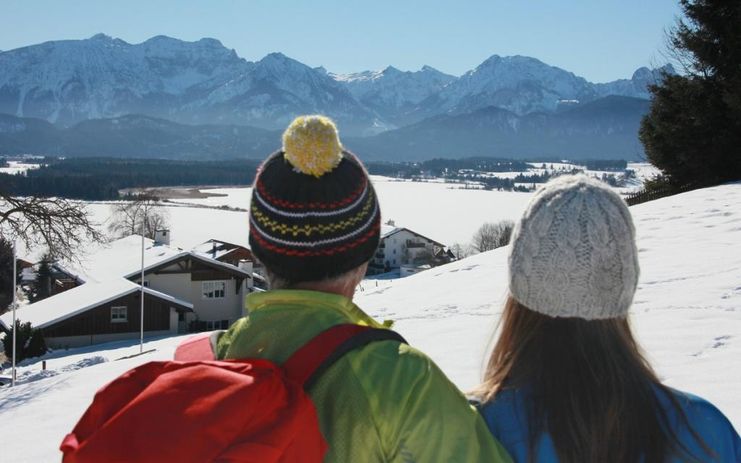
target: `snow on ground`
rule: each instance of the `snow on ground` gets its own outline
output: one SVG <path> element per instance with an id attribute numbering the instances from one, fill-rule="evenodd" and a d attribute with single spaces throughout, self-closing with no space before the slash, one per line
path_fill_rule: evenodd
<path id="1" fill-rule="evenodd" d="M 465 188 L 459 183 L 448 183 L 441 179 L 422 182 L 406 181 L 373 175 L 372 179 L 380 201 L 383 221 L 394 220 L 397 226 L 405 227 L 449 246 L 456 244 L 467 245 L 476 231 L 485 222 L 494 222 L 517 219 L 532 193 L 504 192 Z M 169 218 L 172 246 L 188 250 L 210 239 L 215 239 L 241 245 L 248 245 L 248 212 L 251 195 L 251 187 L 237 188 L 206 188 L 198 190 L 215 195 L 210 197 L 173 199 L 164 208 Z M 113 202 L 92 202 L 87 205 L 95 222 L 104 230 L 110 221 Z M 644 179 L 653 176 L 657 170 L 648 164 L 633 163 L 628 165 L 638 173 L 635 185 L 619 190 L 624 193 L 639 188 Z M 37 249 L 30 252 L 21 249 L 21 256 L 32 261 L 39 261 L 45 249 Z M 571 170 L 576 165 L 553 163 L 553 170 Z M 505 177 L 520 174 L 516 172 L 491 174 Z M 543 173 L 542 169 L 536 168 L 528 173 Z M 223 210 L 221 205 L 242 210 Z M 591 175 L 601 175 L 601 172 L 589 171 Z"/>
<path id="2" fill-rule="evenodd" d="M 516 218 L 529 199 L 530 193 L 488 191 L 469 189 L 462 189 L 460 184 L 440 182 L 421 182 L 403 181 L 374 175 L 372 179 L 380 201 L 383 221 L 394 220 L 397 226 L 406 227 L 430 238 L 448 245 L 469 242 L 477 229 L 486 221 L 496 221 Z M 228 195 L 205 198 L 179 199 L 172 201 L 177 203 L 216 206 L 223 205 L 248 209 L 250 204 L 251 188 L 220 188 L 199 190 Z M 168 210 L 173 220 L 186 212 L 172 206 Z M 180 239 L 181 230 L 173 226 L 173 241 Z M 247 224 L 247 212 L 237 212 L 219 211 L 225 214 L 241 214 Z M 238 229 L 247 237 L 246 226 L 242 226 Z M 196 233 L 192 229 L 185 231 L 189 234 Z M 201 242 L 212 237 L 206 236 Z M 198 222 L 209 224 L 214 222 Z"/>
<path id="3" fill-rule="evenodd" d="M 647 162 L 641 163 L 629 163 L 627 168 L 636 171 L 636 177 L 643 182 L 646 180 L 651 179 L 661 174 L 660 170 L 651 164 Z"/>
<path id="4" fill-rule="evenodd" d="M 641 276 L 632 311 L 632 319 L 639 338 L 660 375 L 669 385 L 704 396 L 718 405 L 739 428 L 741 421 L 741 286 L 741 183 L 695 191 L 631 207 L 637 229 Z M 462 389 L 469 389 L 478 383 L 484 358 L 506 295 L 506 249 L 500 249 L 402 279 L 384 283 L 377 289 L 368 281 L 358 298 L 359 305 L 378 317 L 397 320 L 396 328 L 414 345 L 429 353 Z"/>
<path id="5" fill-rule="evenodd" d="M 502 192 L 467 189 L 461 189 L 461 185 L 437 182 L 422 182 L 398 181 L 384 177 L 373 177 L 381 206 L 383 221 L 394 219 L 397 226 L 408 228 L 447 245 L 468 243 L 477 229 L 486 221 L 512 220 L 516 218 L 529 199 L 531 193 Z M 172 200 L 170 204 L 163 207 L 168 216 L 171 233 L 171 245 L 187 251 L 211 238 L 240 245 L 248 246 L 249 227 L 247 210 L 250 204 L 251 188 L 221 188 L 201 190 L 207 192 L 225 193 L 229 196 Z M 114 202 L 91 202 L 86 204 L 93 220 L 104 232 L 110 221 Z M 29 260 L 36 262 L 42 257 L 44 250 L 39 248 L 31 251 L 21 250 L 20 255 Z M 223 205 L 245 209 L 240 212 L 215 208 Z"/>
<path id="6" fill-rule="evenodd" d="M 442 180 L 419 182 L 406 181 L 380 176 L 371 176 L 378 195 L 384 221 L 394 220 L 397 226 L 409 228 L 423 235 L 448 245 L 468 243 L 478 228 L 486 221 L 492 222 L 515 219 L 529 199 L 530 193 L 488 191 L 477 189 L 465 189 L 460 183 L 449 183 Z M 224 206 L 235 208 L 249 209 L 251 188 L 232 188 L 199 189 L 201 192 L 215 194 L 211 197 L 174 199 L 173 203 L 215 207 Z M 173 218 L 173 225 L 181 218 L 185 228 L 186 238 L 179 238 L 182 232 L 173 226 L 173 240 L 181 239 L 183 243 L 202 242 L 212 237 L 198 234 L 186 211 L 171 207 L 167 209 Z M 629 163 L 628 168 L 636 171 L 636 179 L 628 187 L 617 189 L 622 193 L 628 193 L 639 189 L 645 180 L 656 175 L 659 171 L 648 163 Z M 545 172 L 536 162 L 534 170 L 526 172 L 513 172 L 493 173 L 490 175 L 505 178 L 513 178 L 520 174 L 541 174 Z M 547 163 L 547 171 L 558 170 L 569 171 L 579 165 L 559 163 Z M 588 171 L 589 175 L 600 177 L 603 173 L 615 176 L 616 172 Z M 220 211 L 224 214 L 241 214 L 246 224 L 247 213 Z M 224 226 L 223 231 L 228 234 L 229 229 Z M 234 239 L 220 238 L 235 243 Z M 241 238 L 246 240 L 246 232 Z M 199 236 L 190 240 L 189 236 Z"/>
<path id="7" fill-rule="evenodd" d="M 41 164 L 33 163 L 29 163 L 21 161 L 8 161 L 8 167 L 0 167 L 0 173 L 11 174 L 24 174 L 26 171 L 39 168 Z"/>
<path id="8" fill-rule="evenodd" d="M 243 211 L 232 211 L 200 207 L 166 206 L 163 208 L 168 216 L 168 220 L 171 231 L 171 246 L 178 247 L 188 250 L 210 239 L 216 239 L 240 245 L 248 245 L 248 213 Z M 90 203 L 89 207 L 97 223 L 108 223 L 111 215 L 111 204 L 99 203 Z"/>
<path id="9" fill-rule="evenodd" d="M 138 341 L 120 341 L 103 345 L 56 352 L 47 355 L 47 371 L 41 371 L 41 361 L 20 368 L 16 388 L 7 387 L 0 390 L 0 417 L 14 423 L 13 430 L 6 433 L 0 445 L 0 459 L 4 462 L 26 462 L 30 463 L 59 461 L 61 457 L 58 447 L 65 434 L 71 431 L 98 389 L 114 378 L 128 370 L 148 361 L 172 359 L 175 348 L 183 337 L 149 339 L 145 344 L 145 351 L 156 349 L 137 357 L 125 358 L 139 353 Z"/>
<path id="10" fill-rule="evenodd" d="M 739 429 L 741 422 L 741 306 L 741 183 L 690 192 L 631 208 L 636 223 L 641 264 L 641 277 L 631 316 L 638 337 L 661 378 L 671 386 L 701 395 L 715 403 Z M 356 302 L 378 319 L 393 319 L 397 330 L 413 345 L 428 353 L 461 389 L 468 390 L 477 384 L 506 292 L 506 249 L 499 249 L 402 279 L 364 281 Z M 55 461 L 59 459 L 58 446 L 64 434 L 71 430 L 99 387 L 130 368 L 147 361 L 170 358 L 182 337 L 147 340 L 144 350 L 157 349 L 139 357 L 116 360 L 138 352 L 139 348 L 134 340 L 47 354 L 47 372 L 41 372 L 40 360 L 31 361 L 21 367 L 18 387 L 0 389 L 0 423 L 14 423 L 12 438 L 2 439 L 2 461 L 15 462 Z"/>
<path id="11" fill-rule="evenodd" d="M 562 163 L 544 163 L 530 162 L 531 169 L 527 171 L 499 172 L 491 172 L 486 175 L 493 178 L 513 179 L 519 175 L 529 176 L 534 175 L 541 175 L 551 173 L 563 173 L 570 172 L 575 169 L 583 170 L 585 174 L 594 177 L 600 178 L 604 175 L 618 176 L 622 174 L 622 171 L 613 171 L 587 170 L 586 166 L 574 163 L 560 162 Z M 635 171 L 635 180 L 623 188 L 618 188 L 618 191 L 625 193 L 633 192 L 641 188 L 646 179 L 650 179 L 660 174 L 660 170 L 649 163 L 641 162 L 627 163 L 627 169 Z M 523 185 L 528 186 L 532 184 L 524 183 Z"/>
<path id="12" fill-rule="evenodd" d="M 167 214 L 171 233 L 171 245 L 186 251 L 210 239 L 216 239 L 248 247 L 248 212 L 223 210 L 203 207 L 189 207 L 181 205 L 169 205 L 162 207 Z M 89 202 L 85 206 L 91 215 L 91 220 L 102 232 L 107 233 L 107 225 L 110 223 L 114 202 Z M 19 256 L 33 262 L 39 262 L 46 249 L 39 247 L 27 251 L 19 242 Z M 98 249 L 98 245 L 87 245 L 82 247 L 78 260 L 85 261 L 89 258 L 85 253 Z"/>

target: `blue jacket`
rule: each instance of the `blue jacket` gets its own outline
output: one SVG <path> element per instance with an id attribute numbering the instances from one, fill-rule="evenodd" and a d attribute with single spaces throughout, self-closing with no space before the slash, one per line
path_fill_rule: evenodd
<path id="1" fill-rule="evenodd" d="M 694 430 L 716 454 L 715 460 L 708 456 L 686 427 L 681 425 L 678 415 L 665 394 L 657 394 L 663 406 L 678 438 L 697 459 L 704 462 L 733 463 L 741 463 L 741 440 L 730 422 L 715 406 L 703 399 L 693 395 L 673 390 L 675 395 Z M 508 389 L 499 393 L 493 401 L 478 406 L 491 433 L 501 442 L 516 462 L 526 462 L 528 453 L 528 419 L 525 405 L 528 399 L 527 394 L 524 389 Z M 558 463 L 555 449 L 550 436 L 546 434 L 541 437 L 537 447 L 537 462 L 550 463 Z M 681 458 L 671 458 L 669 463 L 682 462 Z"/>

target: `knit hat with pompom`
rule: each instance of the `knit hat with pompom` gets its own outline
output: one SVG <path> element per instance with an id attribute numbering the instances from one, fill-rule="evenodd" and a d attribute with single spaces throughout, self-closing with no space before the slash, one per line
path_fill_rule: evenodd
<path id="1" fill-rule="evenodd" d="M 634 228 L 630 213 L 625 202 L 605 184 L 582 175 L 559 177 L 549 182 L 535 194 L 513 233 L 509 262 L 510 292 L 516 300 L 532 310 L 553 317 L 575 317 L 589 320 L 625 317 L 632 302 L 637 284 L 639 270 Z"/>
<path id="2" fill-rule="evenodd" d="M 374 189 L 362 164 L 355 156 L 342 147 L 335 124 L 323 115 L 298 116 L 283 133 L 283 148 L 269 156 L 259 169 L 253 187 L 250 211 L 250 244 L 253 252 L 269 271 L 292 282 L 318 281 L 340 275 L 369 261 L 378 246 L 380 233 L 380 209 Z"/>

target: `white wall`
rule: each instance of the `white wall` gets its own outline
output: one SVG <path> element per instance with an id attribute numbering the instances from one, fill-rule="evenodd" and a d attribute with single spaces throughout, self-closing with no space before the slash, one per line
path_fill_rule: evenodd
<path id="1" fill-rule="evenodd" d="M 232 322 L 241 317 L 243 312 L 242 308 L 244 296 L 242 287 L 235 293 L 236 280 L 217 280 L 226 282 L 225 298 L 215 299 L 207 299 L 202 297 L 202 281 L 197 281 L 191 282 L 191 293 L 189 299 L 194 304 L 194 310 L 200 320 L 206 321 L 229 320 Z"/>
<path id="2" fill-rule="evenodd" d="M 408 256 L 409 264 L 419 254 L 426 252 L 432 252 L 433 243 L 406 230 L 402 230 L 391 235 L 383 240 L 385 245 L 384 252 L 384 259 L 383 264 L 389 262 L 391 268 L 397 268 L 406 263 L 404 255 L 406 247 L 407 240 L 417 243 L 424 243 L 426 248 L 416 248 L 408 249 Z"/>
<path id="3" fill-rule="evenodd" d="M 235 287 L 237 283 L 236 279 L 220 280 L 226 282 L 225 298 L 216 299 L 206 299 L 202 297 L 202 281 L 192 281 L 189 272 L 181 274 L 150 274 L 145 276 L 145 280 L 149 282 L 149 287 L 154 290 L 159 291 L 185 301 L 192 303 L 194 307 L 194 311 L 198 319 L 204 321 L 215 321 L 224 320 L 235 321 L 243 315 L 244 298 L 245 294 L 243 284 L 235 294 Z"/>

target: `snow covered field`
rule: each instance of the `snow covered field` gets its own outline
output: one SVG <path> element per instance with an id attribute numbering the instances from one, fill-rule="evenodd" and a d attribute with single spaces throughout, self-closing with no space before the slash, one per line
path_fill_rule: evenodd
<path id="1" fill-rule="evenodd" d="M 494 222 L 517 219 L 529 199 L 531 193 L 488 191 L 477 189 L 464 189 L 463 185 L 441 181 L 419 182 L 405 181 L 379 176 L 372 176 L 373 182 L 379 197 L 384 222 L 393 219 L 398 227 L 405 227 L 449 246 L 469 243 L 476 230 L 485 222 Z M 173 245 L 187 250 L 210 239 L 216 239 L 242 245 L 248 245 L 248 213 L 252 188 L 207 188 L 200 191 L 217 195 L 204 198 L 189 198 L 173 199 L 164 209 L 168 213 Z M 110 219 L 112 202 L 92 202 L 87 205 L 95 220 L 104 230 Z M 656 169 L 647 164 L 631 163 L 628 168 L 635 170 L 637 175 L 636 185 L 621 191 L 629 191 L 639 187 L 645 179 L 655 175 Z M 38 260 L 44 252 L 40 249 L 24 255 L 31 260 Z M 575 165 L 553 163 L 554 169 L 570 170 Z M 243 209 L 239 211 L 216 209 L 221 206 Z M 529 172 L 535 174 L 542 173 L 542 169 L 537 168 Z M 497 173 L 502 176 L 513 176 L 518 173 Z M 601 175 L 603 172 L 589 171 L 590 175 Z"/>
<path id="2" fill-rule="evenodd" d="M 406 227 L 447 245 L 469 242 L 476 230 L 486 221 L 494 222 L 517 217 L 529 199 L 531 193 L 502 192 L 467 189 L 461 189 L 461 185 L 436 182 L 425 183 L 397 181 L 384 177 L 374 177 L 373 181 L 380 199 L 383 221 L 395 220 L 397 226 Z M 201 191 L 220 193 L 228 195 L 203 198 L 173 200 L 171 205 L 163 207 L 167 212 L 172 233 L 171 245 L 189 249 L 212 238 L 237 244 L 248 245 L 248 213 L 244 211 L 231 211 L 213 208 L 224 205 L 244 209 L 249 209 L 251 188 L 220 188 Z M 112 203 L 93 202 L 87 205 L 95 221 L 104 228 L 110 219 Z M 187 207 L 195 204 L 208 207 Z"/>
<path id="3" fill-rule="evenodd" d="M 506 219 L 512 220 L 518 217 L 530 197 L 530 193 L 503 192 L 466 189 L 461 189 L 461 185 L 438 182 L 425 182 L 398 181 L 384 177 L 374 177 L 373 181 L 380 200 L 383 220 L 395 220 L 397 226 L 409 228 L 423 235 L 448 245 L 468 243 L 477 229 L 485 222 L 495 222 Z M 206 198 L 172 200 L 171 204 L 164 207 L 169 219 L 172 246 L 189 249 L 210 239 L 216 239 L 240 245 L 248 245 L 248 213 L 244 211 L 232 211 L 213 208 L 223 205 L 248 210 L 251 193 L 251 188 L 221 188 L 204 190 L 228 194 Z M 93 202 L 86 205 L 94 221 L 104 231 L 111 218 L 112 202 Z M 21 251 L 21 255 L 32 261 L 40 260 L 44 250 L 39 248 L 31 252 Z"/>
<path id="4" fill-rule="evenodd" d="M 8 161 L 8 167 L 0 167 L 0 173 L 10 174 L 14 175 L 19 174 L 23 174 L 27 171 L 39 168 L 41 165 L 37 163 L 31 163 L 19 161 Z"/>
<path id="5" fill-rule="evenodd" d="M 638 337 L 662 379 L 670 385 L 708 398 L 727 414 L 738 429 L 741 425 L 741 224 L 741 182 L 677 195 L 631 208 L 637 226 L 641 264 L 641 277 L 631 316 Z M 477 384 L 506 290 L 506 249 L 499 249 L 399 280 L 379 282 L 366 280 L 357 298 L 358 304 L 379 319 L 396 319 L 396 328 L 415 346 L 428 353 L 462 390 L 468 389 Z M 144 350 L 157 349 L 140 357 L 116 360 L 139 351 L 134 341 L 47 354 L 49 372 L 41 373 L 39 360 L 21 367 L 18 387 L 0 389 L 0 422 L 14 424 L 6 430 L 0 448 L 2 462 L 34 462 L 59 461 L 58 445 L 88 405 L 95 391 L 120 373 L 146 361 L 170 358 L 181 337 L 148 340 Z M 522 194 L 522 203 L 499 206 L 515 218 L 529 195 Z M 476 209 L 477 221 L 491 220 L 490 210 Z M 442 231 L 451 226 L 449 217 L 435 216 Z M 225 227 L 237 227 L 240 221 L 219 216 Z M 193 220 L 212 220 L 199 215 L 201 210 L 189 208 Z M 431 200 L 431 208 L 418 214 L 434 214 L 437 209 Z M 223 212 L 239 218 L 239 213 Z"/>
<path id="6" fill-rule="evenodd" d="M 382 176 L 372 176 L 373 182 L 379 197 L 384 221 L 394 220 L 397 226 L 406 227 L 430 238 L 450 246 L 455 243 L 464 244 L 468 243 L 478 228 L 485 222 L 495 222 L 517 218 L 530 197 L 529 193 L 506 192 L 466 189 L 460 184 L 441 181 L 427 182 L 402 181 Z M 182 247 L 190 247 L 213 237 L 236 243 L 242 243 L 247 237 L 246 229 L 242 226 L 236 228 L 229 226 L 240 221 L 247 224 L 247 213 L 220 211 L 219 220 L 224 220 L 224 226 L 217 231 L 225 236 L 201 236 L 192 223 L 215 223 L 214 220 L 193 222 L 190 217 L 202 216 L 208 212 L 172 207 L 167 207 L 173 222 L 173 243 Z M 219 195 L 206 198 L 175 199 L 171 202 L 181 204 L 192 204 L 215 207 L 224 206 L 245 209 L 249 208 L 251 188 L 217 188 L 199 190 Z M 658 172 L 654 167 L 644 163 L 632 163 L 627 167 L 636 171 L 636 179 L 633 185 L 619 190 L 624 193 L 640 188 L 644 180 L 653 176 Z M 576 166 L 570 164 L 551 163 L 554 170 L 570 170 Z M 503 177 L 512 178 L 520 172 L 494 174 Z M 613 174 L 615 172 L 589 171 L 589 175 L 600 176 L 604 173 Z M 539 174 L 544 171 L 537 167 L 529 174 Z M 104 221 L 106 212 L 104 209 L 99 217 Z M 241 215 L 240 220 L 227 214 Z"/>

